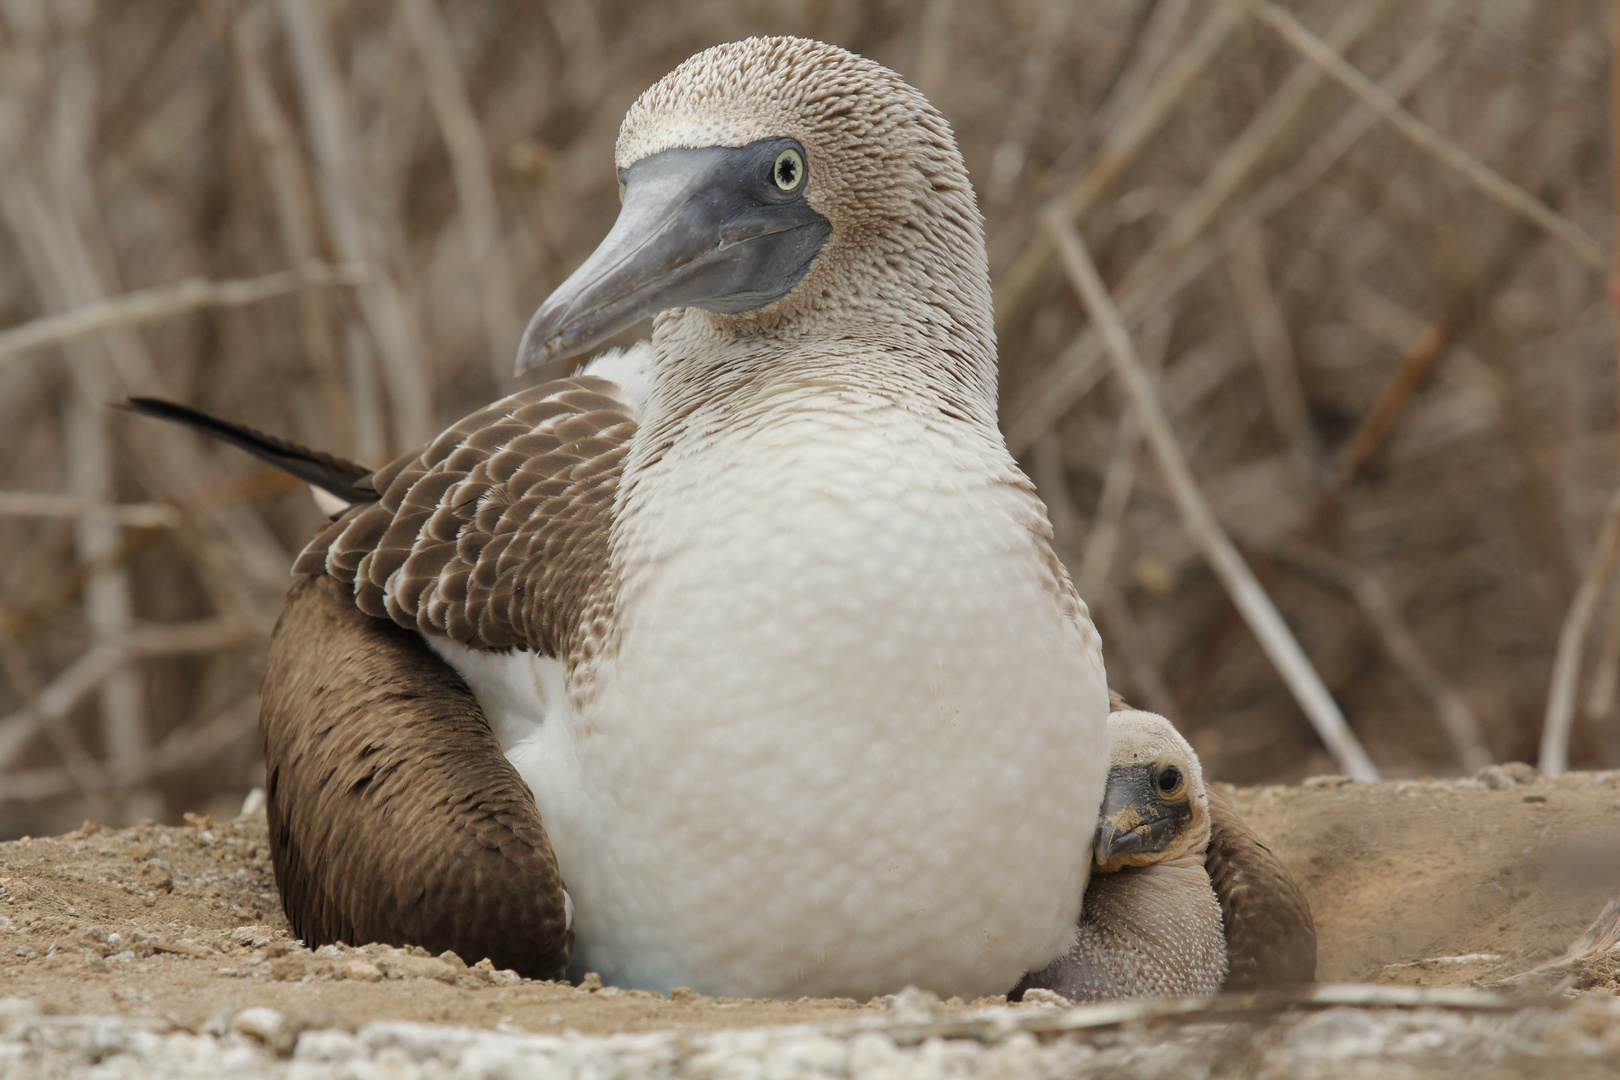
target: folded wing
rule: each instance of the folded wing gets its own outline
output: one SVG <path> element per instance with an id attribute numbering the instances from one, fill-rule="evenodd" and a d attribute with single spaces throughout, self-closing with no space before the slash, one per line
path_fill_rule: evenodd
<path id="1" fill-rule="evenodd" d="M 1316 962 L 1316 932 L 1307 899 L 1281 862 L 1237 814 L 1230 802 L 1213 790 L 1208 792 L 1212 828 L 1205 864 L 1221 907 L 1228 947 L 1229 971 L 1225 989 L 1234 992 L 1314 982 Z"/>

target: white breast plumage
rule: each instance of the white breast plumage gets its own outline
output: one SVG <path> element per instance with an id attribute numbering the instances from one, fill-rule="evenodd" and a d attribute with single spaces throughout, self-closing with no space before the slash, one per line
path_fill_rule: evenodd
<path id="1" fill-rule="evenodd" d="M 442 649 L 473 686 L 536 798 L 577 908 L 577 963 L 622 985 L 764 995 L 877 994 L 910 983 L 964 995 L 998 993 L 1064 947 L 1084 886 L 1090 818 L 1042 808 L 1097 806 L 1102 788 L 1097 745 L 1106 692 L 1096 638 L 1057 604 L 1032 529 L 1041 514 L 1028 491 L 1005 482 L 1005 461 L 956 443 L 898 407 L 854 416 L 826 398 L 787 396 L 777 407 L 792 413 L 673 452 L 640 484 L 633 448 L 618 510 L 618 645 L 579 708 L 558 707 L 524 737 L 511 739 L 537 678 L 543 694 L 557 663 L 517 654 L 492 670 Z"/>

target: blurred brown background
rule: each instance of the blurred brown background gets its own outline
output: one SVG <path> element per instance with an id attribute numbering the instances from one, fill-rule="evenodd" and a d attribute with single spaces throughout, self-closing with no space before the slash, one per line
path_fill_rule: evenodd
<path id="1" fill-rule="evenodd" d="M 1558 640 L 1583 578 L 1598 564 L 1566 651 L 1579 658 L 1572 763 L 1620 765 L 1615 713 L 1620 607 L 1608 601 L 1602 523 L 1617 473 L 1616 355 L 1607 266 L 1615 226 L 1610 121 L 1611 7 L 1593 0 L 1308 0 L 1247 8 L 1217 0 L 845 0 L 668 2 L 563 0 L 0 0 L 0 837 L 236 806 L 259 781 L 255 687 L 292 556 L 319 520 L 306 493 L 233 451 L 103 406 L 124 393 L 157 393 L 376 464 L 516 385 L 507 374 L 522 321 L 605 233 L 617 209 L 610 147 L 627 104 L 679 60 L 712 43 L 765 32 L 817 36 L 879 59 L 917 83 L 955 124 L 989 224 L 1009 440 L 1052 504 L 1065 556 L 1104 632 L 1112 681 L 1127 697 L 1174 715 L 1220 779 L 1259 783 L 1339 770 L 1189 538 L 1051 245 L 1041 211 L 1056 200 L 1078 224 L 1129 324 L 1199 485 L 1385 775 L 1447 774 L 1536 755 Z M 1307 58 L 1314 40 L 1349 61 L 1335 73 Z"/>

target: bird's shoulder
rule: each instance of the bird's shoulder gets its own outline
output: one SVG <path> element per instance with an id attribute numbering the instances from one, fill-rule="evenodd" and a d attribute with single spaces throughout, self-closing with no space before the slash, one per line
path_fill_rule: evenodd
<path id="1" fill-rule="evenodd" d="M 299 574 L 325 574 L 352 586 L 356 605 L 368 614 L 479 649 L 526 648 L 544 655 L 566 656 L 606 575 L 614 501 L 626 452 L 637 425 L 635 410 L 610 380 L 582 374 L 530 387 L 466 416 L 418 452 L 404 454 L 365 479 L 378 498 L 349 508 L 319 533 L 304 550 L 294 568 Z"/>

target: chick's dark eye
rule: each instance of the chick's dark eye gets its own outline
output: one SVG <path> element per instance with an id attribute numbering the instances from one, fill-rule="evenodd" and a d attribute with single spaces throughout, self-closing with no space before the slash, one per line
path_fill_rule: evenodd
<path id="1" fill-rule="evenodd" d="M 1160 792 L 1167 795 L 1173 793 L 1182 785 L 1182 773 L 1178 767 L 1172 765 L 1164 768 L 1160 773 L 1157 779 L 1157 786 Z"/>

